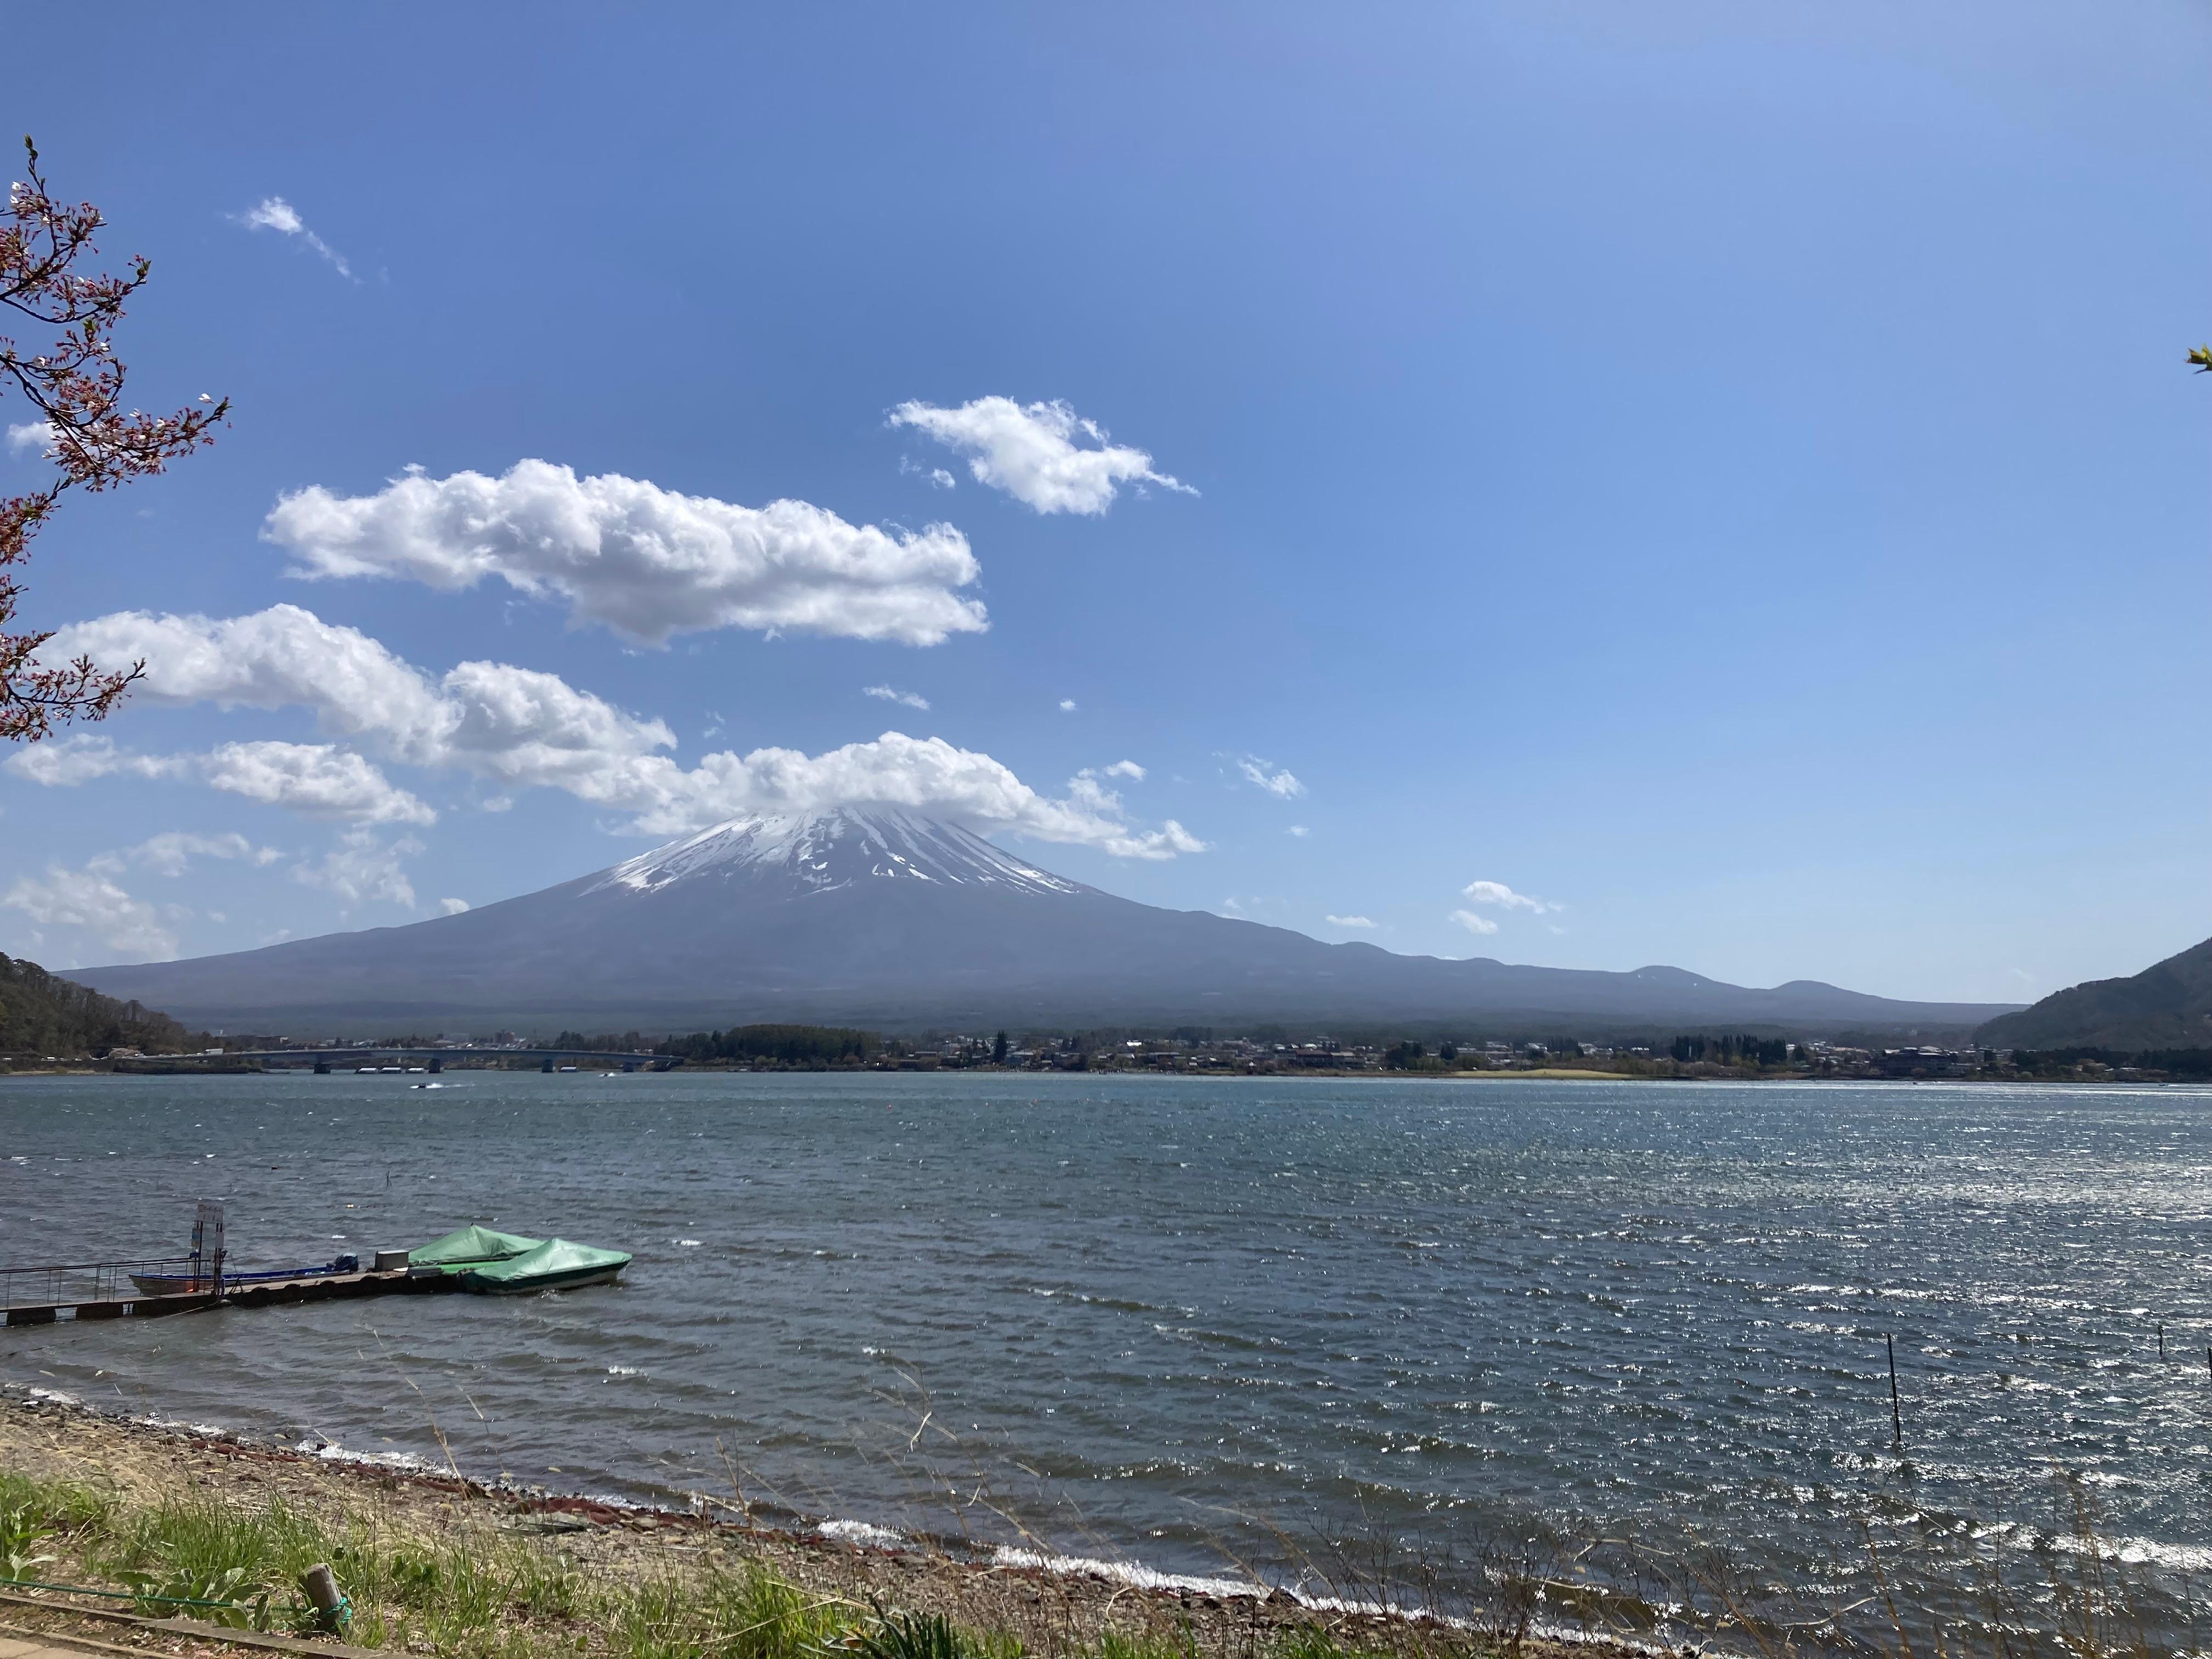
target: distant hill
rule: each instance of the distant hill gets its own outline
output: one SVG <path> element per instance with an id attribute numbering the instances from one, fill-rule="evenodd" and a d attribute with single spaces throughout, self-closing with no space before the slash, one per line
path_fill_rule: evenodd
<path id="1" fill-rule="evenodd" d="M 1667 966 L 1607 973 L 1400 955 L 1365 943 L 1332 944 L 1246 921 L 1143 905 L 1056 875 L 958 826 L 893 809 L 848 807 L 814 814 L 739 819 L 551 889 L 404 927 L 337 934 L 198 960 L 82 969 L 76 976 L 103 991 L 156 1003 L 195 1023 L 300 1036 L 369 1035 L 394 1028 L 487 1033 L 496 1029 L 684 1031 L 752 1023 L 836 1024 L 885 1030 L 1199 1024 L 1230 1028 L 1270 1021 L 1446 1025 L 1462 1037 L 1521 1032 L 1594 1036 L 1617 1030 L 1780 1030 L 1812 1037 L 1844 1030 L 1967 1033 L 2002 1006 L 1895 1001 L 1809 981 L 1747 989 Z"/>
<path id="2" fill-rule="evenodd" d="M 135 1001 L 120 1001 L 54 975 L 35 963 L 0 955 L 0 1052 L 66 1056 L 88 1052 L 101 1054 L 116 1046 L 135 1047 L 149 1053 L 175 1052 L 198 1045 L 192 1033 L 167 1015 L 146 1009 Z"/>
<path id="3" fill-rule="evenodd" d="M 1978 1030 L 1976 1041 L 1985 1047 L 2037 1049 L 2087 1047 L 2132 1053 L 2173 1048 L 2212 1048 L 2212 940 L 2207 940 L 2131 976 L 2088 981 L 2055 994 L 2026 1009 L 1995 1018 Z"/>

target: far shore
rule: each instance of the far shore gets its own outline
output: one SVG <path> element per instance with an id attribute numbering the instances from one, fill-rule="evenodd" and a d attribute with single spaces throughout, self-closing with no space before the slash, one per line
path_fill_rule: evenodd
<path id="1" fill-rule="evenodd" d="M 988 1076 L 1002 1078 L 1273 1083 L 1317 1081 L 1506 1083 L 1519 1080 L 1653 1085 L 1713 1083 L 1827 1085 L 1871 1083 L 2018 1087 L 2160 1088 L 2202 1084 L 2197 1078 L 2060 1077 L 2012 1074 L 1929 1075 L 1714 1070 L 1666 1073 L 1557 1066 L 1451 1071 L 1426 1069 L 1339 1070 L 1310 1067 L 1269 1071 L 1175 1071 L 1139 1067 L 1050 1068 L 977 1066 L 921 1070 L 868 1066 L 751 1066 L 692 1064 L 653 1075 L 750 1076 Z M 262 1077 L 310 1073 L 307 1066 L 195 1063 L 196 1056 L 179 1056 L 174 1065 L 92 1060 L 73 1063 L 0 1066 L 0 1084 L 12 1079 L 131 1077 L 165 1080 L 183 1077 Z M 441 1076 L 483 1073 L 518 1077 L 544 1075 L 537 1068 L 461 1063 L 447 1066 Z M 595 1078 L 600 1072 L 586 1067 L 565 1075 Z"/>

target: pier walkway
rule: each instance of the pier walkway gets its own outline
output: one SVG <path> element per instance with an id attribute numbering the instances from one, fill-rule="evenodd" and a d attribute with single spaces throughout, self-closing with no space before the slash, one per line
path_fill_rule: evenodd
<path id="1" fill-rule="evenodd" d="M 50 1323 L 64 1317 L 83 1320 L 169 1315 L 226 1305 L 249 1307 L 392 1294 L 442 1293 L 460 1289 L 459 1277 L 434 1270 L 369 1269 L 344 1273 L 313 1273 L 281 1279 L 227 1280 L 211 1275 L 188 1290 L 153 1293 L 141 1290 L 131 1279 L 132 1272 L 182 1277 L 190 1273 L 193 1258 L 0 1269 L 0 1310 L 8 1327 Z"/>

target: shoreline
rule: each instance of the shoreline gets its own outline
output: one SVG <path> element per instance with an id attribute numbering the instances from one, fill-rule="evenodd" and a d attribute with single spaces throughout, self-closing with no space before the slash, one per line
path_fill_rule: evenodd
<path id="1" fill-rule="evenodd" d="M 1449 1072 L 1298 1069 L 1275 1072 L 1179 1071 L 1119 1068 L 1075 1070 L 982 1067 L 917 1070 L 867 1067 L 790 1067 L 762 1069 L 720 1066 L 688 1066 L 655 1075 L 732 1077 L 925 1077 L 938 1079 L 969 1075 L 1006 1078 L 1259 1083 L 1360 1081 L 1388 1083 L 1501 1083 L 1528 1081 L 1668 1085 L 1736 1085 L 1826 1086 L 1877 1084 L 1915 1086 L 2151 1090 L 2212 1086 L 2212 1079 L 2051 1077 L 2014 1075 L 1919 1077 L 1877 1073 L 1855 1074 L 1695 1074 L 1607 1072 L 1582 1066 Z M 313 1075 L 306 1066 L 199 1066 L 186 1063 L 171 1069 L 119 1068 L 97 1060 L 79 1066 L 0 1066 L 0 1084 L 20 1079 L 140 1077 L 168 1083 L 183 1077 L 268 1077 Z M 544 1074 L 532 1068 L 455 1065 L 439 1077 L 481 1075 L 536 1078 Z M 603 1074 L 593 1072 L 573 1075 L 596 1079 Z"/>
<path id="2" fill-rule="evenodd" d="M 57 1391 L 0 1382 L 0 1482 L 10 1477 L 94 1491 L 125 1516 L 210 1499 L 235 1512 L 307 1515 L 333 1533 L 367 1524 L 376 1535 L 430 1548 L 532 1549 L 616 1593 L 641 1593 L 675 1577 L 763 1570 L 826 1604 L 941 1614 L 989 1647 L 1011 1639 L 1032 1656 L 1096 1652 L 1107 1639 L 1250 1659 L 1279 1648 L 1304 1652 L 1317 1640 L 1343 1652 L 1424 1659 L 1487 1650 L 1510 1639 L 1431 1613 L 1389 1610 L 1249 1580 L 1158 1572 L 1138 1564 L 949 1537 L 903 1534 L 857 1522 L 816 1519 L 767 1505 L 696 1499 L 692 1510 L 672 1510 L 537 1487 L 497 1486 L 404 1461 L 326 1448 L 318 1453 L 216 1427 L 112 1413 Z M 49 1631 L 112 1635 L 113 1621 L 43 1591 L 35 1613 L 10 1589 L 0 1625 L 41 1620 Z M 1549 1659 L 1648 1659 L 1655 1645 L 1527 1632 L 1518 1647 Z M 613 1651 L 580 1626 L 559 1632 L 563 1651 Z M 406 1650 L 446 1652 L 409 1638 Z"/>

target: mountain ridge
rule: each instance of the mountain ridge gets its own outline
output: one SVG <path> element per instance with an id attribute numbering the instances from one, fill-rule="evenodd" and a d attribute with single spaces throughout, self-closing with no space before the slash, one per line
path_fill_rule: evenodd
<path id="1" fill-rule="evenodd" d="M 449 916 L 177 963 L 90 968 L 72 975 L 112 995 L 130 995 L 210 1026 L 349 1036 L 404 1025 L 453 1030 L 564 1024 L 580 1029 L 696 1030 L 760 1019 L 909 1030 L 963 1024 L 1035 1026 L 1437 1020 L 1551 1030 L 1787 1025 L 1807 1035 L 1855 1029 L 1972 1028 L 2003 1006 L 1899 1002 L 1802 980 L 1766 990 L 1738 987 L 1661 963 L 1626 974 L 1400 955 L 1364 940 L 1333 945 L 1256 921 L 1145 905 L 1054 874 L 965 829 L 896 809 L 844 807 L 817 813 L 734 819 L 568 882 Z"/>
<path id="2" fill-rule="evenodd" d="M 2054 994 L 2027 1008 L 1994 1018 L 1977 1032 L 1975 1040 L 1987 1047 L 2036 1049 L 2092 1047 L 2134 1053 L 2161 1049 L 2212 1047 L 2212 939 L 2158 962 L 2136 975 L 2084 982 Z"/>

